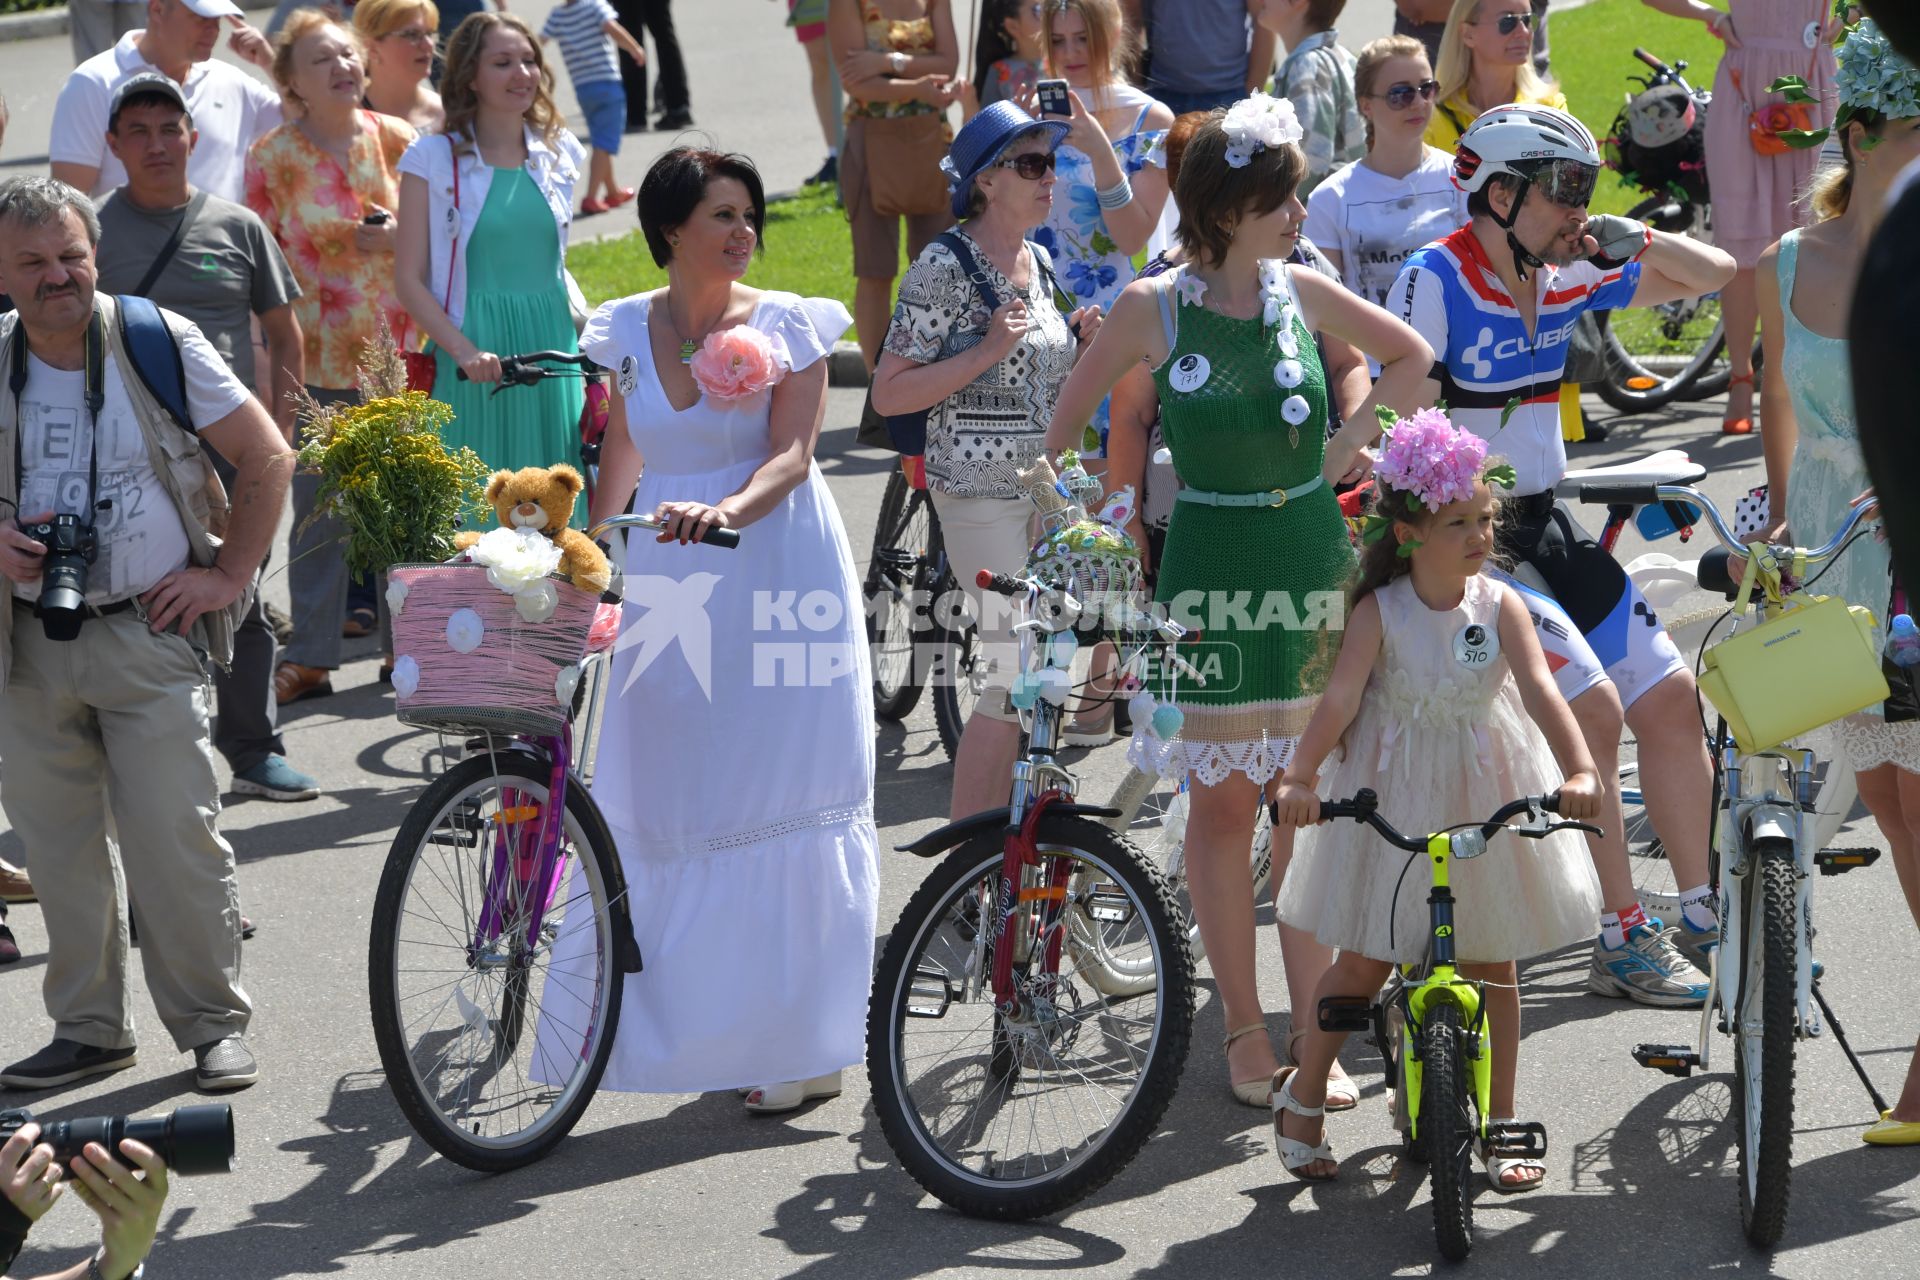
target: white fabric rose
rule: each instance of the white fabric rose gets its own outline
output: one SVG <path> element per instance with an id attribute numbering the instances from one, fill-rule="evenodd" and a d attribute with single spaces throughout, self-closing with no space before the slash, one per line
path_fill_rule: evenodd
<path id="1" fill-rule="evenodd" d="M 409 591 L 407 583 L 395 578 L 389 578 L 385 595 L 390 615 L 396 618 L 400 616 Z"/>
<path id="2" fill-rule="evenodd" d="M 487 532 L 468 553 L 473 561 L 487 566 L 489 581 L 501 590 L 514 595 L 554 572 L 560 563 L 562 553 L 558 544 L 539 531 L 531 529 L 498 527 Z"/>
<path id="3" fill-rule="evenodd" d="M 400 698 L 410 698 L 417 691 L 420 677 L 420 668 L 415 658 L 410 655 L 401 655 L 396 659 L 391 676 L 391 684 Z"/>
<path id="4" fill-rule="evenodd" d="M 559 704 L 564 707 L 570 706 L 572 698 L 581 678 L 581 669 L 577 663 L 563 668 L 555 676 L 555 691 Z"/>
<path id="5" fill-rule="evenodd" d="M 446 626 L 446 638 L 450 647 L 459 653 L 469 653 L 478 648 L 484 637 L 484 624 L 478 613 L 471 609 L 462 608 L 453 612 L 449 617 Z"/>
<path id="6" fill-rule="evenodd" d="M 558 604 L 558 594 L 554 583 L 542 577 L 529 586 L 514 593 L 515 608 L 521 618 L 530 623 L 540 623 L 552 616 Z"/>
<path id="7" fill-rule="evenodd" d="M 1275 366 L 1274 375 L 1277 386 L 1290 390 L 1296 387 L 1302 382 L 1304 375 L 1303 366 L 1299 360 L 1291 358 L 1280 360 Z"/>
<path id="8" fill-rule="evenodd" d="M 1311 411 L 1308 402 L 1302 397 L 1296 394 L 1288 397 L 1283 403 L 1281 409 L 1282 417 L 1291 425 L 1297 426 L 1306 421 Z"/>

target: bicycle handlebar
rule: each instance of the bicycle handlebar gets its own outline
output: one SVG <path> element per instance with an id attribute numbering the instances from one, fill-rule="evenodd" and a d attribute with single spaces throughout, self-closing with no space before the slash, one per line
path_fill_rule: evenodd
<path id="1" fill-rule="evenodd" d="M 1635 47 L 1632 52 L 1633 56 L 1658 73 L 1667 75 L 1671 69 L 1659 58 L 1643 48 Z"/>
<path id="2" fill-rule="evenodd" d="M 591 540 L 599 541 L 605 533 L 626 528 L 643 528 L 657 532 L 663 529 L 663 525 L 651 516 L 624 514 L 608 518 L 594 525 L 586 533 Z M 740 540 L 740 532 L 732 528 L 710 527 L 699 541 L 704 544 L 729 549 L 738 548 Z"/>
<path id="3" fill-rule="evenodd" d="M 585 376 L 600 368 L 584 353 L 547 350 L 500 357 L 502 373 L 496 392 L 508 386 L 533 384 L 546 376 Z M 577 366 L 581 373 L 544 368 L 543 362 Z M 456 380 L 470 381 L 464 370 L 456 366 Z"/>
<path id="4" fill-rule="evenodd" d="M 1323 821 L 1349 818 L 1370 826 L 1389 843 L 1403 850 L 1418 853 L 1426 851 L 1430 837 L 1423 836 L 1416 838 L 1403 835 L 1378 813 L 1378 796 L 1372 789 L 1363 789 L 1347 800 L 1322 802 L 1320 812 Z M 1520 814 L 1559 813 L 1559 792 L 1544 796 L 1524 797 L 1506 804 L 1479 827 L 1480 834 L 1488 839 L 1503 828 L 1527 838 L 1539 839 L 1556 832 L 1570 829 L 1598 835 L 1602 832 L 1589 824 L 1574 822 L 1553 823 L 1540 827 L 1508 827 L 1508 820 Z"/>
<path id="5" fill-rule="evenodd" d="M 1032 592 L 1058 600 L 1060 614 L 1077 620 L 1084 610 L 1080 602 L 1064 589 L 1044 586 L 1029 579 L 982 568 L 975 577 L 979 589 L 1010 597 Z M 1202 633 L 1197 629 L 1190 629 L 1141 609 L 1129 607 L 1108 612 L 1122 632 L 1147 632 L 1162 642 L 1197 641 Z"/>
<path id="6" fill-rule="evenodd" d="M 1745 556 L 1748 548 L 1737 536 L 1710 497 L 1690 486 L 1662 484 L 1582 485 L 1579 491 L 1580 502 L 1591 504 L 1643 506 L 1666 502 L 1684 502 L 1699 507 L 1706 516 L 1719 540 L 1735 555 Z M 1862 520 L 1877 510 L 1877 499 L 1870 499 L 1854 509 L 1836 534 L 1825 544 L 1817 549 L 1784 546 L 1774 549 L 1783 559 L 1804 559 L 1809 564 L 1823 563 L 1833 558 L 1846 543 Z"/>

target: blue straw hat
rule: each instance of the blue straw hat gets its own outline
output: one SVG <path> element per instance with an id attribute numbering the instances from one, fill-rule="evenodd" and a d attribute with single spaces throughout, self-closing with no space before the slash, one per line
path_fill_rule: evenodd
<path id="1" fill-rule="evenodd" d="M 954 140 L 939 166 L 949 181 L 951 211 L 956 218 L 965 218 L 976 175 L 996 162 L 1008 146 L 1018 138 L 1034 134 L 1045 135 L 1050 150 L 1057 149 L 1069 131 L 1069 123 L 1059 120 L 1037 120 L 1013 102 L 1002 100 L 986 107 L 964 126 Z"/>

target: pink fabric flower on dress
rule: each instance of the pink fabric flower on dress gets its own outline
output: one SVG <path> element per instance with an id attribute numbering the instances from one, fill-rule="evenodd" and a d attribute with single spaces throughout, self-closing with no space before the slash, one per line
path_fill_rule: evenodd
<path id="1" fill-rule="evenodd" d="M 745 399 L 771 387 L 783 378 L 791 360 L 783 340 L 747 325 L 738 326 L 710 334 L 690 362 L 690 371 L 695 381 L 707 396 L 724 401 Z"/>
<path id="2" fill-rule="evenodd" d="M 1471 497 L 1486 458 L 1487 443 L 1476 434 L 1455 427 L 1441 410 L 1428 408 L 1396 423 L 1389 431 L 1374 469 L 1376 477 L 1392 489 L 1415 495 L 1428 510 Z"/>

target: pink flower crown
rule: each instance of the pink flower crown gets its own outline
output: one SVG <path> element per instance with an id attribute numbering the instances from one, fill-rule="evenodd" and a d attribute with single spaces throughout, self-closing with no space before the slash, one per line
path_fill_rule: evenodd
<path id="1" fill-rule="evenodd" d="M 1503 462 L 1487 467 L 1487 442 L 1478 435 L 1454 426 L 1441 407 L 1428 408 L 1402 419 L 1384 405 L 1377 410 L 1385 441 L 1373 469 L 1377 485 L 1406 495 L 1410 511 L 1435 511 L 1448 503 L 1469 500 L 1479 480 L 1511 490 L 1518 480 L 1513 466 Z M 1367 518 L 1363 542 L 1369 545 L 1385 537 L 1393 521 L 1376 513 Z M 1419 543 L 1411 541 L 1402 544 L 1401 553 L 1406 556 Z"/>

